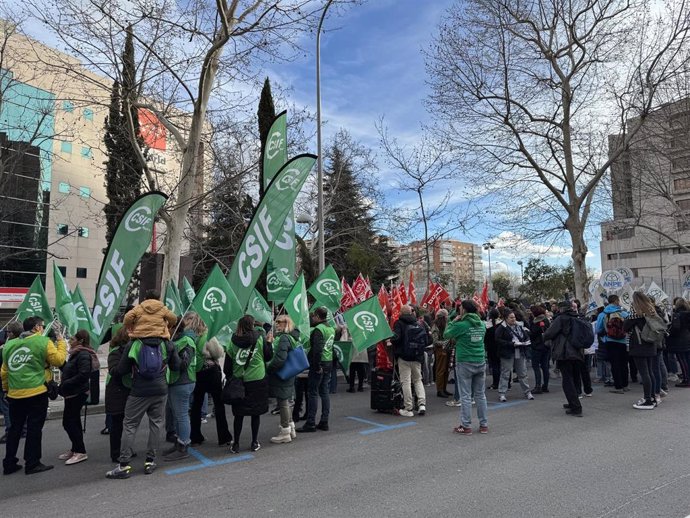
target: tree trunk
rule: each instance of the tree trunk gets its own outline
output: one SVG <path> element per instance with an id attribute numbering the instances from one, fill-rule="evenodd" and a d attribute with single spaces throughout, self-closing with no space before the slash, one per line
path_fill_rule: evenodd
<path id="1" fill-rule="evenodd" d="M 574 270 L 575 296 L 579 299 L 583 306 L 589 302 L 588 283 L 586 264 L 586 256 L 588 249 L 584 239 L 584 224 L 579 217 L 570 216 L 566 222 L 566 226 L 571 238 L 572 248 L 572 252 L 571 256 L 573 261 Z"/>

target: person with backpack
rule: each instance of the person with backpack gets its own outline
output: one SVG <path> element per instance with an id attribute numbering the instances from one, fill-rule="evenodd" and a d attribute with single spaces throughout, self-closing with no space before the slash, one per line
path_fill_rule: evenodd
<path id="1" fill-rule="evenodd" d="M 529 327 L 531 346 L 531 362 L 535 377 L 535 385 L 534 394 L 549 393 L 548 386 L 549 382 L 551 350 L 550 345 L 544 340 L 543 335 L 550 325 L 550 321 L 546 316 L 546 310 L 543 306 L 537 305 L 533 305 L 530 309 L 532 317 L 529 322 Z"/>
<path id="2" fill-rule="evenodd" d="M 503 322 L 497 326 L 494 336 L 501 362 L 501 375 L 498 389 L 500 402 L 507 402 L 506 394 L 509 387 L 510 378 L 514 368 L 525 398 L 529 400 L 534 400 L 528 381 L 526 364 L 527 350 L 530 345 L 529 335 L 522 325 L 518 324 L 514 310 L 505 309 L 503 313 Z"/>
<path id="3" fill-rule="evenodd" d="M 168 393 L 168 386 L 167 382 L 168 370 L 179 371 L 180 359 L 172 342 L 157 337 L 151 338 L 136 339 L 128 344 L 123 351 L 116 373 L 121 377 L 132 374 L 132 387 L 125 406 L 123 425 L 123 437 L 118 465 L 106 473 L 106 479 L 128 479 L 132 469 L 130 463 L 135 436 L 142 419 L 146 414 L 149 422 L 149 431 L 144 469 L 145 474 L 152 474 L 157 466 L 155 462 L 160 441 L 161 429 L 164 423 L 165 409 Z"/>
<path id="4" fill-rule="evenodd" d="M 653 365 L 654 358 L 656 358 L 658 342 L 663 339 L 665 332 L 657 334 L 656 329 L 666 328 L 663 321 L 657 314 L 653 303 L 648 296 L 641 292 L 633 292 L 632 311 L 624 323 L 624 330 L 629 333 L 630 345 L 629 354 L 634 361 L 643 385 L 643 398 L 633 405 L 633 408 L 641 410 L 653 410 L 658 403 L 653 391 L 655 380 Z"/>
<path id="5" fill-rule="evenodd" d="M 276 398 L 278 407 L 280 411 L 280 422 L 278 435 L 271 438 L 270 441 L 277 444 L 288 443 L 297 437 L 290 404 L 293 395 L 295 376 L 283 380 L 277 373 L 284 367 L 290 352 L 299 345 L 299 330 L 295 329 L 293 320 L 288 315 L 280 315 L 275 320 L 276 332 L 273 342 L 273 357 L 266 367 L 268 374 L 269 396 Z"/>
<path id="6" fill-rule="evenodd" d="M 408 305 L 402 305 L 400 312 L 400 316 L 393 329 L 394 335 L 392 339 L 393 348 L 399 371 L 403 392 L 404 408 L 399 411 L 399 415 L 412 418 L 414 405 L 412 394 L 412 384 L 414 384 L 418 405 L 418 415 L 426 415 L 426 401 L 424 385 L 422 381 L 421 369 L 426 347 L 431 343 L 426 329 L 420 325 L 412 311 L 412 307 Z"/>
<path id="7" fill-rule="evenodd" d="M 89 382 L 92 371 L 100 369 L 100 364 L 95 351 L 90 346 L 89 332 L 81 328 L 69 341 L 69 357 L 62 369 L 61 380 L 58 393 L 64 398 L 64 408 L 62 420 L 63 427 L 71 442 L 71 449 L 58 456 L 59 460 L 65 461 L 65 465 L 73 465 L 84 461 L 88 459 L 84 443 L 81 419 L 81 411 L 86 403 L 89 392 Z"/>
<path id="8" fill-rule="evenodd" d="M 227 380 L 234 378 L 242 380 L 244 389 L 244 397 L 238 401 L 232 402 L 232 410 L 234 418 L 233 427 L 233 442 L 229 452 L 236 454 L 240 451 L 240 438 L 243 426 L 244 417 L 249 416 L 251 420 L 251 433 L 252 437 L 250 451 L 255 452 L 261 448 L 258 438 L 260 423 L 260 416 L 268 412 L 268 388 L 265 364 L 272 359 L 273 352 L 271 344 L 264 340 L 260 332 L 255 329 L 253 316 L 245 315 L 238 322 L 236 330 L 228 347 L 223 369 Z"/>
<path id="9" fill-rule="evenodd" d="M 621 308 L 618 295 L 609 295 L 608 304 L 597 320 L 596 331 L 600 342 L 606 350 L 611 366 L 614 383 L 614 388 L 609 392 L 620 394 L 629 391 L 628 384 L 628 367 L 627 334 L 624 328 L 624 320 L 629 316 L 628 312 Z"/>
<path id="10" fill-rule="evenodd" d="M 680 381 L 674 386 L 684 388 L 690 387 L 690 307 L 685 299 L 680 297 L 674 300 L 674 307 L 668 336 L 666 342 L 668 349 L 669 355 L 674 354 L 677 360 L 680 370 Z"/>
<path id="11" fill-rule="evenodd" d="M 567 401 L 564 405 L 567 415 L 579 417 L 583 414 L 582 407 L 575 384 L 575 379 L 579 374 L 584 363 L 584 350 L 592 345 L 594 333 L 590 323 L 580 319 L 578 314 L 569 300 L 558 303 L 559 310 L 550 326 L 543 335 L 544 340 L 552 341 L 552 355 L 562 376 L 562 388 Z"/>
<path id="12" fill-rule="evenodd" d="M 335 339 L 336 330 L 327 324 L 328 312 L 325 307 L 317 307 L 311 317 L 312 328 L 309 341 L 305 348 L 310 366 L 307 381 L 307 421 L 298 431 L 304 433 L 311 433 L 317 430 L 328 431 L 329 427 L 328 421 L 330 412 L 330 397 L 329 392 L 333 361 L 333 346 Z M 319 398 L 321 402 L 321 415 L 318 425 L 316 422 Z"/>

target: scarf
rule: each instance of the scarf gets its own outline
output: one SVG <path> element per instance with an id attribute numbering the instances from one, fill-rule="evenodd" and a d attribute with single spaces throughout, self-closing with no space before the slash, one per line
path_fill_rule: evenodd
<path id="1" fill-rule="evenodd" d="M 89 353 L 91 360 L 91 370 L 100 370 L 100 363 L 95 350 L 89 347 L 82 345 L 78 345 L 69 349 L 70 358 L 74 356 L 83 351 Z"/>

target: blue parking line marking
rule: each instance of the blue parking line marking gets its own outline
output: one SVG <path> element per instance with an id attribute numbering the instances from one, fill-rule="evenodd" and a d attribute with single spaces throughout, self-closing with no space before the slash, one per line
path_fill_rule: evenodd
<path id="1" fill-rule="evenodd" d="M 505 403 L 497 402 L 489 402 L 488 405 L 490 408 L 495 409 L 506 408 L 523 404 L 528 403 L 529 401 L 525 399 L 526 400 L 520 400 L 504 402 Z"/>
<path id="2" fill-rule="evenodd" d="M 360 435 L 369 435 L 375 433 L 407 427 L 418 424 L 414 421 L 407 421 L 403 423 L 388 425 L 386 425 L 365 419 L 356 417 L 346 417 L 349 419 L 366 424 L 374 426 L 374 428 L 367 429 L 359 432 Z"/>
<path id="3" fill-rule="evenodd" d="M 247 454 L 225 458 L 218 461 L 214 461 L 204 456 L 197 451 L 190 448 L 189 451 L 191 455 L 198 459 L 202 463 L 168 470 L 164 472 L 167 475 L 175 475 L 212 467 L 243 461 L 250 460 L 255 457 L 251 454 Z"/>

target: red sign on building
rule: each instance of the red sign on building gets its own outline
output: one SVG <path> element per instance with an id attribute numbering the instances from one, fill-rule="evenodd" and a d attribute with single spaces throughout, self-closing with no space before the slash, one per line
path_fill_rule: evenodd
<path id="1" fill-rule="evenodd" d="M 167 133 L 165 128 L 158 118 L 154 113 L 147 109 L 139 108 L 138 111 L 138 115 L 140 127 L 140 134 L 146 146 L 150 149 L 165 151 L 166 149 L 166 143 Z"/>

